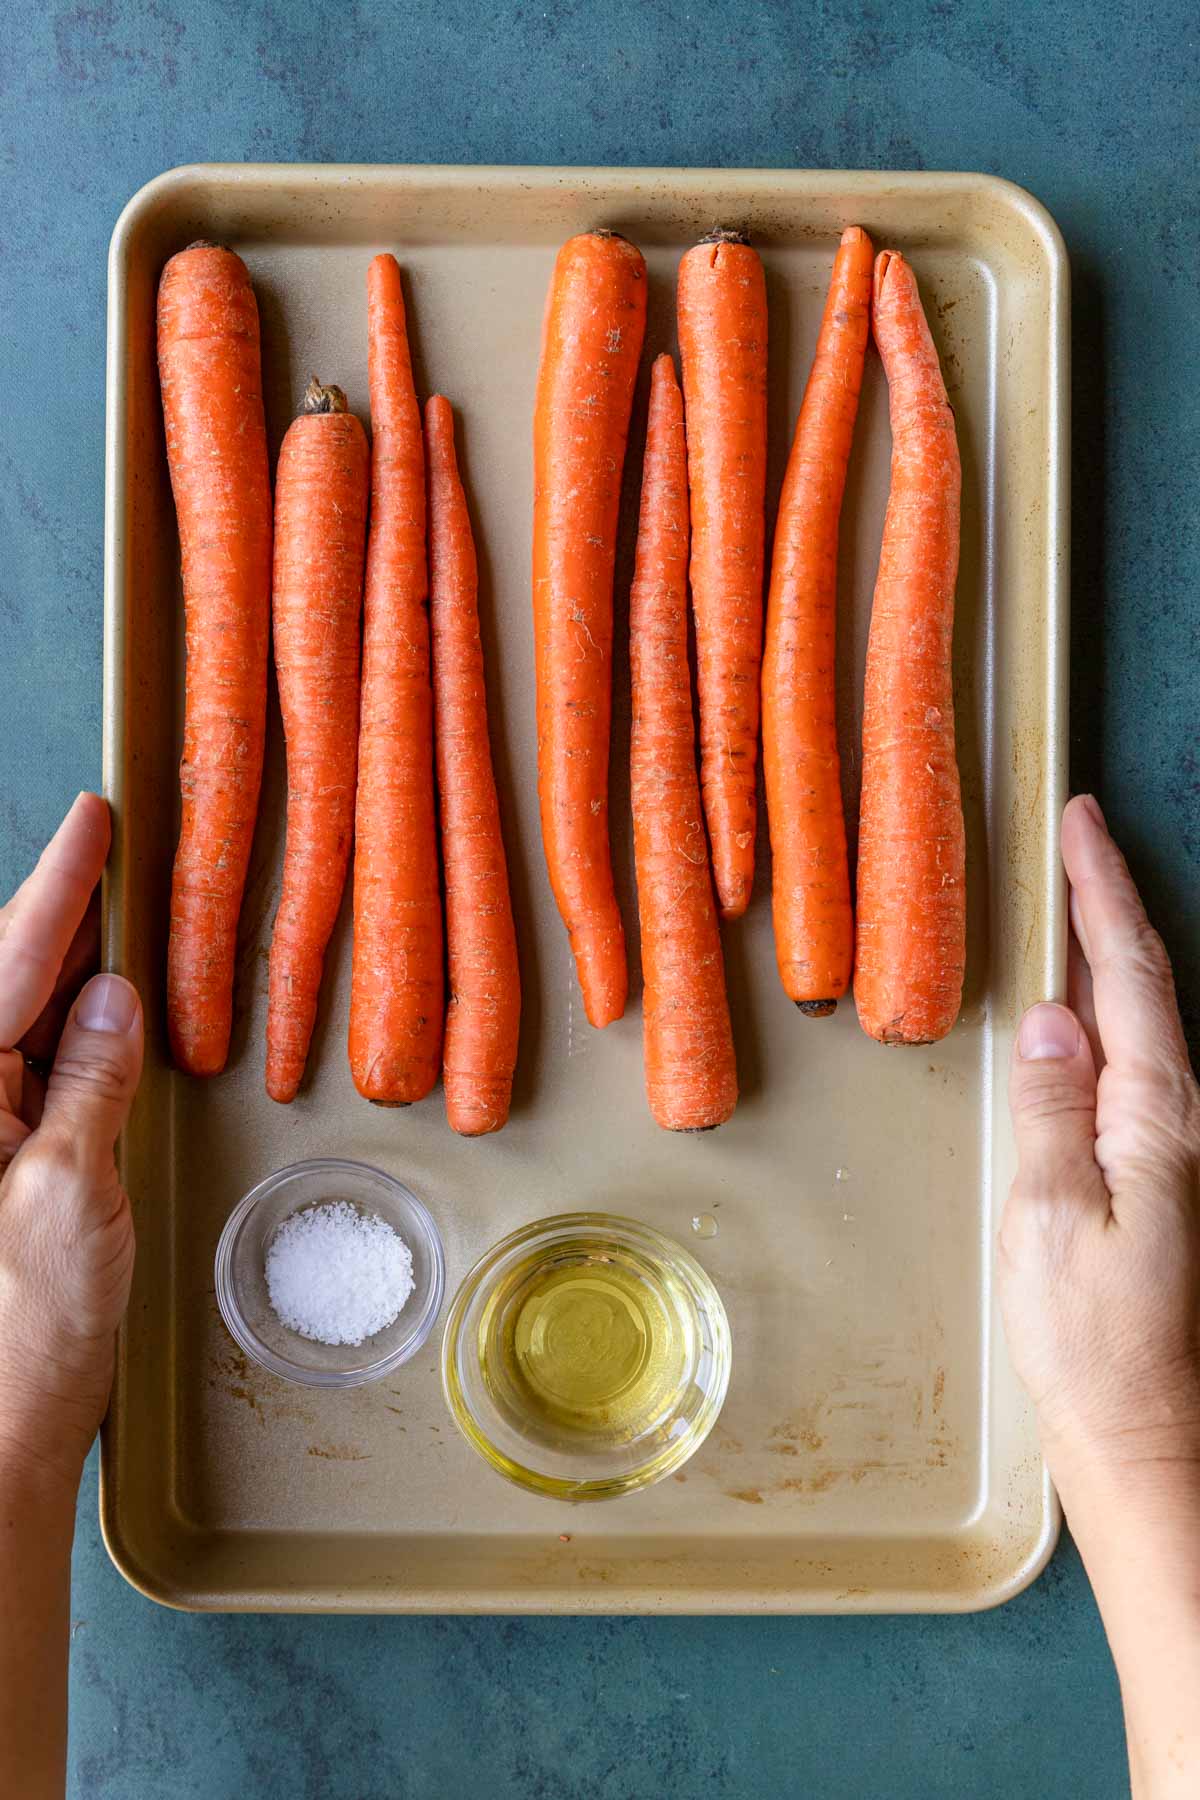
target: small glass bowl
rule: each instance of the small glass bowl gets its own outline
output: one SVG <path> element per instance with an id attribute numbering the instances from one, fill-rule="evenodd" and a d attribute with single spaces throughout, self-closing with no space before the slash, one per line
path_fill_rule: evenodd
<path id="1" fill-rule="evenodd" d="M 597 1213 L 574 1213 L 534 1222 L 503 1239 L 468 1274 L 452 1304 L 442 1344 L 442 1379 L 450 1412 L 469 1443 L 497 1472 L 528 1491 L 557 1499 L 586 1501 L 617 1497 L 651 1485 L 677 1471 L 704 1442 L 722 1409 L 731 1369 L 731 1338 L 725 1309 L 710 1276 L 688 1252 L 665 1236 L 630 1219 Z M 488 1349 L 501 1337 L 520 1342 L 519 1311 L 532 1279 L 613 1261 L 645 1285 L 676 1322 L 679 1370 L 655 1397 L 652 1419 L 593 1434 L 520 1409 L 521 1386 L 511 1378 L 512 1359 L 498 1359 L 500 1373 L 494 1377 L 488 1365 Z"/>
<path id="2" fill-rule="evenodd" d="M 291 1382 L 315 1387 L 346 1388 L 373 1382 L 413 1357 L 429 1336 L 441 1307 L 445 1283 L 444 1251 L 438 1229 L 426 1207 L 401 1182 L 368 1165 L 340 1159 L 313 1159 L 289 1166 L 265 1178 L 242 1199 L 228 1219 L 218 1244 L 215 1262 L 216 1297 L 224 1323 L 245 1354 L 257 1364 Z M 309 1340 L 281 1323 L 270 1303 L 265 1276 L 265 1256 L 272 1234 L 287 1217 L 313 1205 L 341 1200 L 382 1218 L 402 1236 L 412 1255 L 414 1289 L 394 1322 L 360 1345 L 329 1345 Z"/>

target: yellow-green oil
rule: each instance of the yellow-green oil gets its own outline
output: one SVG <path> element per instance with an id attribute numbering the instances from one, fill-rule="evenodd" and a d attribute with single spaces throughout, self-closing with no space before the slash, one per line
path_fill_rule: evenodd
<path id="1" fill-rule="evenodd" d="M 479 1323 L 480 1370 L 495 1400 L 519 1428 L 549 1443 L 627 1444 L 648 1434 L 673 1410 L 691 1353 L 694 1318 L 668 1273 L 601 1239 L 580 1238 L 548 1255 L 544 1249 L 515 1264 L 490 1298 Z"/>

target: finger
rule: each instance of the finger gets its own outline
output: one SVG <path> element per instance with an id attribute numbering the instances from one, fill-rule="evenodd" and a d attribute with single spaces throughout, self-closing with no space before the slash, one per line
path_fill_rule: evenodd
<path id="1" fill-rule="evenodd" d="M 69 1011 L 81 987 L 98 970 L 100 946 L 100 894 L 98 886 L 93 892 L 86 912 L 66 953 L 51 997 L 18 1046 L 23 1055 L 38 1063 L 47 1064 L 52 1060 Z"/>
<path id="2" fill-rule="evenodd" d="M 28 1066 L 19 1051 L 0 1051 L 0 1118 L 12 1118 L 22 1123 L 27 1128 L 35 1127 L 40 1120 L 44 1097 L 44 1081 L 37 1071 Z"/>
<path id="3" fill-rule="evenodd" d="M 98 795 L 80 794 L 29 876 L 0 916 L 0 1048 L 12 1048 L 32 1026 L 52 995 L 66 954 L 80 925 L 107 858 L 111 833 L 108 806 Z"/>
<path id="4" fill-rule="evenodd" d="M 47 1134 L 58 1140 L 75 1162 L 103 1174 L 111 1168 L 114 1144 L 125 1122 L 141 1070 L 143 1042 L 142 1013 L 136 990 L 120 976 L 106 974 L 95 977 L 83 990 L 67 1022 L 47 1086 L 39 1138 Z"/>
<path id="5" fill-rule="evenodd" d="M 1098 1077 L 1104 1067 L 1104 1057 L 1096 1019 L 1093 986 L 1090 967 L 1074 929 L 1068 934 L 1067 975 L 1067 1002 L 1079 1020 L 1088 1039 Z"/>
<path id="6" fill-rule="evenodd" d="M 12 1114 L 4 1113 L 0 1115 L 0 1175 L 6 1169 L 9 1163 L 30 1134 L 30 1128 L 19 1118 Z"/>
<path id="7" fill-rule="evenodd" d="M 1009 1094 L 1020 1166 L 1013 1196 L 1047 1197 L 1085 1205 L 1110 1205 L 1107 1188 L 1095 1159 L 1096 1105 L 1096 1073 L 1088 1038 L 1075 1015 L 1066 1007 L 1045 1002 L 1030 1009 L 1020 1023 L 1010 1074 Z"/>
<path id="8" fill-rule="evenodd" d="M 1170 964 L 1161 940 L 1150 924 L 1125 860 L 1108 832 L 1100 808 L 1091 796 L 1078 796 L 1066 806 L 1062 826 L 1063 859 L 1073 894 L 1073 914 L 1079 939 L 1091 969 L 1097 1027 L 1107 1062 L 1123 1073 L 1167 1070 L 1178 1074 L 1190 1068 Z"/>

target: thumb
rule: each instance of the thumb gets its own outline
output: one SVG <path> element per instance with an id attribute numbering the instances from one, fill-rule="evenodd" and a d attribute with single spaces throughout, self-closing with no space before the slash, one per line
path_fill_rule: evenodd
<path id="1" fill-rule="evenodd" d="M 124 1126 L 142 1069 L 143 1029 L 140 1002 L 135 988 L 120 976 L 105 973 L 92 979 L 81 992 L 66 1022 L 47 1087 L 45 1103 L 39 1131 L 66 1140 L 76 1161 L 99 1167 L 110 1166 L 116 1138 Z"/>
<path id="2" fill-rule="evenodd" d="M 1046 1003 L 1031 1007 L 1020 1023 L 1010 1076 L 1009 1094 L 1019 1160 L 1016 1188 L 1024 1194 L 1108 1204 L 1107 1188 L 1095 1159 L 1097 1077 L 1090 1042 L 1074 1013 L 1062 1005 Z"/>

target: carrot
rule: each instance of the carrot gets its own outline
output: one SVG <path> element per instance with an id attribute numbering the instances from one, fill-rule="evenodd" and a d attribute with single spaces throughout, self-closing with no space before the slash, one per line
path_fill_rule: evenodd
<path id="1" fill-rule="evenodd" d="M 443 1079 L 448 1123 L 463 1136 L 479 1136 L 499 1129 L 507 1122 L 518 1043 L 520 986 L 514 923 L 489 741 L 485 679 L 477 602 L 477 560 L 468 509 L 457 466 L 452 408 L 443 396 L 433 396 L 425 408 L 429 529 L 430 596 L 436 763 L 442 839 L 450 995 L 445 1024 Z"/>
<path id="2" fill-rule="evenodd" d="M 953 416 L 912 270 L 896 252 L 883 251 L 874 262 L 873 330 L 889 383 L 892 438 L 891 482 L 872 614 L 865 681 L 855 997 L 862 1026 L 886 1044 L 922 1044 L 948 1033 L 959 1011 L 965 960 L 965 864 L 964 827 L 955 746 L 951 654 L 960 521 L 960 463 Z"/>
<path id="3" fill-rule="evenodd" d="M 275 665 L 286 742 L 288 785 L 286 840 L 281 895 L 270 948 L 266 1075 L 267 1093 L 275 1101 L 291 1102 L 301 1083 L 315 1020 L 325 952 L 341 904 L 353 835 L 359 689 L 360 628 L 369 473 L 366 437 L 339 387 L 323 387 L 314 377 L 281 447 L 277 470 L 272 617 Z"/>
<path id="4" fill-rule="evenodd" d="M 258 311 L 247 270 L 238 255 L 214 244 L 196 243 L 169 259 L 160 281 L 157 310 L 158 358 L 169 470 L 179 525 L 186 638 L 186 695 L 181 769 L 182 823 L 173 872 L 167 978 L 167 1018 L 172 1055 L 179 1068 L 198 1077 L 217 1074 L 226 1064 L 231 1029 L 237 928 L 258 806 L 264 747 L 271 573 L 271 498 L 263 405 Z"/>
<path id="5" fill-rule="evenodd" d="M 612 590 L 621 481 L 634 385 L 645 330 L 646 276 L 643 255 L 622 237 L 598 230 L 569 239 L 558 255 L 546 305 L 534 417 L 533 603 L 534 607 L 539 787 L 543 843 L 553 893 L 571 942 L 588 1020 L 599 1028 L 622 1016 L 628 980 L 623 929 L 614 890 L 608 828 L 608 770 L 611 710 Z"/>
<path id="6" fill-rule="evenodd" d="M 738 234 L 720 231 L 685 253 L 678 274 L 678 330 L 682 364 L 692 525 L 691 579 L 695 620 L 700 717 L 701 779 L 721 916 L 734 919 L 746 911 L 753 883 L 756 827 L 756 763 L 759 720 L 766 454 L 767 309 L 763 267 L 757 254 Z"/>
<path id="7" fill-rule="evenodd" d="M 367 553 L 354 890 L 354 926 L 348 1057 L 357 1091 L 379 1104 L 402 1105 L 420 1099 L 432 1089 L 440 1067 L 444 1001 L 444 970 L 434 788 L 429 638 L 424 457 L 421 418 L 413 381 L 399 268 L 392 255 L 376 256 L 368 271 L 368 340 L 372 430 L 371 519 Z"/>
<path id="8" fill-rule="evenodd" d="M 785 992 L 809 1016 L 830 1015 L 851 981 L 853 926 L 836 725 L 835 668 L 838 526 L 868 338 L 873 256 L 871 241 L 859 227 L 850 227 L 842 234 L 814 357 L 784 479 L 774 537 L 763 668 L 763 761 L 772 853 L 773 915 L 777 962 Z"/>
<path id="9" fill-rule="evenodd" d="M 688 503 L 683 404 L 670 355 L 660 355 L 653 365 L 635 572 L 630 596 L 630 644 L 632 687 L 631 792 L 644 985 L 643 1021 L 646 1094 L 658 1125 L 673 1131 L 706 1131 L 730 1118 L 737 1101 L 737 1078 L 719 929 L 696 765 L 687 620 Z"/>

